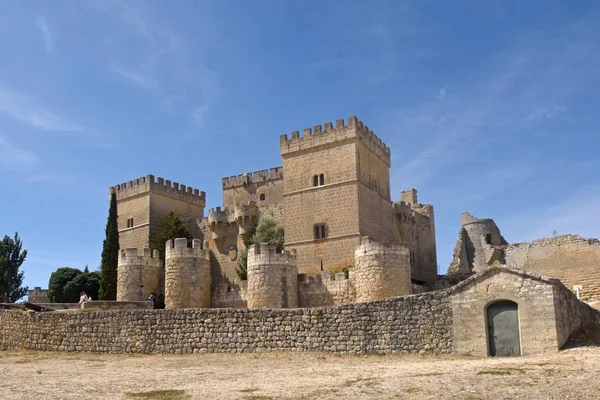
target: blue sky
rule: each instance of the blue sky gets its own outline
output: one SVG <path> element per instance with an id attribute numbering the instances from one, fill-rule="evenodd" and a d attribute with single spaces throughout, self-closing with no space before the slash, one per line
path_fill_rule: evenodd
<path id="1" fill-rule="evenodd" d="M 527 241 L 557 232 L 600 237 L 599 125 L 600 5 L 593 1 L 278 1 L 87 1 L 19 2 L 0 0 L 0 235 L 19 232 L 29 253 L 24 266 L 27 286 L 46 286 L 51 272 L 63 266 L 98 268 L 108 208 L 108 187 L 150 173 L 207 191 L 207 209 L 221 204 L 220 177 L 281 165 L 278 135 L 357 114 L 392 149 L 391 183 L 395 201 L 403 188 L 417 187 L 420 201 L 435 205 L 439 264 L 442 273 L 448 268 L 463 211 L 496 220 L 508 242 Z"/>

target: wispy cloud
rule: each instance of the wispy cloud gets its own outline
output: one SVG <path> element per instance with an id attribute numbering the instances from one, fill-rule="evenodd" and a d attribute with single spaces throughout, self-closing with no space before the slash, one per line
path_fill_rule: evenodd
<path id="1" fill-rule="evenodd" d="M 85 128 L 72 122 L 66 117 L 53 112 L 37 105 L 25 95 L 17 93 L 0 88 L 0 113 L 6 116 L 19 121 L 27 125 L 47 131 L 51 131 L 69 133 L 86 133 Z"/>
<path id="2" fill-rule="evenodd" d="M 121 66 L 115 65 L 110 66 L 110 70 L 118 75 L 122 78 L 124 82 L 140 88 L 149 90 L 156 88 L 156 81 L 151 77 L 132 70 L 128 68 Z"/>
<path id="3" fill-rule="evenodd" d="M 440 88 L 437 95 L 437 99 L 439 100 L 443 99 L 446 95 L 447 91 L 447 89 L 444 85 L 444 87 Z"/>
<path id="4" fill-rule="evenodd" d="M 53 36 L 49 26 L 44 16 L 38 16 L 35 21 L 37 26 L 41 31 L 44 44 L 45 50 L 48 55 L 54 55 L 55 51 L 54 41 L 53 40 Z"/>
<path id="5" fill-rule="evenodd" d="M 28 171 L 34 168 L 38 161 L 38 159 L 34 153 L 17 147 L 0 137 L 0 171 Z"/>
<path id="6" fill-rule="evenodd" d="M 191 116 L 193 120 L 194 125 L 198 128 L 203 128 L 210 110 L 209 104 L 205 103 L 193 109 L 192 113 L 191 111 Z"/>

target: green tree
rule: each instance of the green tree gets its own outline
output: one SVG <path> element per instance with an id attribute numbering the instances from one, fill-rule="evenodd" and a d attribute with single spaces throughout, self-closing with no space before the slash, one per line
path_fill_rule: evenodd
<path id="1" fill-rule="evenodd" d="M 160 220 L 158 229 L 150 238 L 150 249 L 159 249 L 161 258 L 164 260 L 165 254 L 165 243 L 169 240 L 177 238 L 185 238 L 189 239 L 192 237 L 190 231 L 178 215 L 173 210 Z"/>
<path id="2" fill-rule="evenodd" d="M 276 246 L 278 252 L 284 249 L 284 231 L 283 227 L 278 227 L 276 222 L 271 216 L 262 216 L 257 224 L 255 220 L 252 221 L 246 237 L 243 238 L 247 248 L 243 250 L 239 256 L 238 263 L 236 270 L 236 274 L 240 280 L 247 280 L 247 270 L 248 248 L 254 244 L 267 243 Z"/>
<path id="3" fill-rule="evenodd" d="M 103 242 L 103 248 L 101 258 L 101 276 L 99 297 L 94 297 L 103 300 L 116 300 L 117 284 L 117 271 L 118 261 L 119 241 L 117 219 L 117 202 L 116 193 L 112 192 L 109 210 L 109 214 L 105 230 L 105 238 Z"/>
<path id="4" fill-rule="evenodd" d="M 102 275 L 100 271 L 89 272 L 87 264 L 83 271 L 75 268 L 65 267 L 60 268 L 51 274 L 49 285 L 49 289 L 48 296 L 52 302 L 63 303 L 74 303 L 79 301 L 81 291 L 85 291 L 87 295 L 95 299 L 99 298 L 100 283 Z"/>
<path id="5" fill-rule="evenodd" d="M 74 268 L 67 267 L 57 268 L 57 270 L 51 274 L 48 287 L 48 296 L 51 302 L 58 303 L 68 303 L 77 302 L 79 299 L 79 293 L 71 287 L 69 292 L 65 292 L 65 287 L 76 278 L 83 273 L 81 270 Z"/>
<path id="6" fill-rule="evenodd" d="M 28 291 L 28 287 L 22 287 L 24 276 L 24 272 L 19 270 L 27 255 L 27 250 L 22 251 L 22 244 L 17 232 L 12 239 L 6 234 L 0 243 L 0 302 L 6 302 L 13 303 L 25 296 Z"/>

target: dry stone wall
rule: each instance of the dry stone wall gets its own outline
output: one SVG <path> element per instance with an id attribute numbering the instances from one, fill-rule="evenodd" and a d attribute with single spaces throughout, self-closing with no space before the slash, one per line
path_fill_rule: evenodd
<path id="1" fill-rule="evenodd" d="M 30 349 L 50 351 L 75 351 L 125 353 L 195 353 L 218 352 L 323 351 L 350 354 L 428 353 L 433 354 L 450 353 L 452 349 L 452 319 L 451 310 L 442 292 L 382 300 L 377 302 L 311 309 L 239 309 L 197 309 L 118 311 L 74 313 L 30 313 L 0 310 L 0 349 Z"/>

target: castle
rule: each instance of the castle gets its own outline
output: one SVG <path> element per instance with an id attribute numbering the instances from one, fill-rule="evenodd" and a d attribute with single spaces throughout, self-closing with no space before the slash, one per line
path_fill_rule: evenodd
<path id="1" fill-rule="evenodd" d="M 201 292 L 195 306 L 244 308 L 255 304 L 294 307 L 332 305 L 412 293 L 434 285 L 437 278 L 434 211 L 432 205 L 418 203 L 416 189 L 403 190 L 398 201 L 392 201 L 390 194 L 390 149 L 365 125 L 354 116 L 340 121 L 305 129 L 303 135 L 296 131 L 280 137 L 280 151 L 284 166 L 222 178 L 223 207 L 212 208 L 204 215 L 206 194 L 197 189 L 149 175 L 110 188 L 110 193 L 116 193 L 120 244 L 118 300 L 145 300 L 151 291 L 165 293 L 167 307 L 192 306 L 170 299 L 175 294 L 188 298 L 196 291 Z M 258 247 L 249 251 L 248 281 L 240 281 L 236 273 L 238 257 L 246 247 L 243 238 L 253 219 L 267 214 L 285 229 L 285 252 L 276 255 L 273 248 Z M 195 240 L 190 244 L 178 238 L 167 246 L 164 265 L 157 255 L 148 250 L 150 237 L 157 229 L 158 222 L 170 211 L 175 211 L 187 224 Z M 255 300 L 269 297 L 259 292 L 278 290 L 288 293 L 277 300 Z M 255 279 L 265 283 L 267 287 L 256 287 Z"/>
<path id="2" fill-rule="evenodd" d="M 416 189 L 401 191 L 399 202 L 390 197 L 390 149 L 365 125 L 355 117 L 335 122 L 304 129 L 303 135 L 296 131 L 280 137 L 280 151 L 284 166 L 222 178 L 223 206 L 211 209 L 204 215 L 206 193 L 181 184 L 150 175 L 109 188 L 117 197 L 120 249 L 117 301 L 145 301 L 151 292 L 165 294 L 167 308 L 205 307 L 216 308 L 282 308 L 327 306 L 374 300 L 447 288 L 493 265 L 504 265 L 558 278 L 582 300 L 600 306 L 600 241 L 571 235 L 543 239 L 530 243 L 508 244 L 492 219 L 479 219 L 467 213 L 461 214 L 461 226 L 453 260 L 445 276 L 437 276 L 434 207 L 419 203 Z M 157 230 L 159 220 L 174 210 L 187 224 L 195 240 L 176 239 L 168 243 L 164 260 L 148 249 L 150 236 Z M 247 249 L 243 238 L 255 218 L 271 216 L 285 231 L 284 251 L 278 254 L 274 248 L 262 245 Z M 238 257 L 248 249 L 248 279 L 241 282 L 236 273 Z"/>

